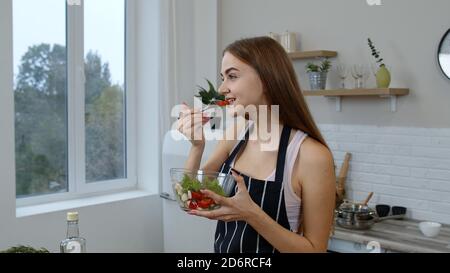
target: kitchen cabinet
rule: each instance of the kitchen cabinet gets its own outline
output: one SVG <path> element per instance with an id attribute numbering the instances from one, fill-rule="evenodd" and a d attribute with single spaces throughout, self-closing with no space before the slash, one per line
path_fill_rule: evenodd
<path id="1" fill-rule="evenodd" d="M 386 250 L 379 248 L 374 248 L 369 246 L 362 243 L 344 240 L 334 238 L 330 238 L 328 246 L 328 250 L 331 252 L 342 253 L 384 253 Z"/>
<path id="2" fill-rule="evenodd" d="M 330 238 L 328 248 L 329 252 L 344 253 L 400 253 L 400 252 L 388 249 L 385 249 L 375 242 L 368 242 L 367 244 L 350 241 L 342 240 L 334 238 Z"/>
<path id="3" fill-rule="evenodd" d="M 378 253 L 395 253 L 399 252 L 416 253 L 450 253 L 450 225 L 443 225 L 438 236 L 433 238 L 425 237 L 420 231 L 418 226 L 419 221 L 408 219 L 403 220 L 387 220 L 374 224 L 371 229 L 365 230 L 357 230 L 347 229 L 337 226 L 335 227 L 333 236 L 329 241 L 329 250 L 336 252 Z"/>

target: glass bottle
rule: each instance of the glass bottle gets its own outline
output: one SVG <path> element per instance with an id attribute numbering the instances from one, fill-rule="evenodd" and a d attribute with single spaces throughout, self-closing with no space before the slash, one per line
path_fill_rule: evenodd
<path id="1" fill-rule="evenodd" d="M 67 212 L 67 232 L 66 239 L 62 240 L 60 244 L 60 249 L 61 253 L 86 253 L 86 240 L 79 236 L 78 217 L 78 212 Z"/>

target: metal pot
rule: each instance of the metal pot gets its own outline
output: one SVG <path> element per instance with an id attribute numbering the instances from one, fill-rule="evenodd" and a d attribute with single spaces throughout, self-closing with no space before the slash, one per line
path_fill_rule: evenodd
<path id="1" fill-rule="evenodd" d="M 340 218 L 344 219 L 346 221 L 350 221 L 371 220 L 377 216 L 376 211 L 368 206 L 363 204 L 353 203 L 346 202 L 346 203 L 341 204 L 339 208 L 335 211 L 337 216 Z"/>
<path id="2" fill-rule="evenodd" d="M 375 222 L 379 218 L 375 210 L 366 205 L 368 202 L 360 203 L 347 202 L 341 204 L 338 209 L 335 210 L 336 214 L 336 223 L 340 226 L 346 228 L 361 230 L 365 229 L 369 229 Z"/>
<path id="3" fill-rule="evenodd" d="M 370 229 L 375 223 L 385 220 L 390 219 L 402 219 L 406 215 L 399 215 L 383 217 L 379 217 L 375 210 L 371 208 L 366 205 L 356 203 L 346 202 L 341 205 L 336 211 L 336 223 L 340 226 L 346 228 L 360 230 Z"/>
<path id="4" fill-rule="evenodd" d="M 352 229 L 361 230 L 370 229 L 375 222 L 375 218 L 368 220 L 358 220 L 354 221 L 345 219 L 346 218 L 337 217 L 336 219 L 336 223 L 340 226 L 345 228 Z"/>

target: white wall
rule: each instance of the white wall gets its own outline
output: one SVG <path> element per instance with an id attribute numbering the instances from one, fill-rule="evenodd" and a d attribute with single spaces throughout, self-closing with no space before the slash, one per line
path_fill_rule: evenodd
<path id="1" fill-rule="evenodd" d="M 14 132 L 11 128 L 14 126 L 13 103 L 6 103 L 13 101 L 12 84 L 13 75 L 12 70 L 12 65 L 13 61 L 12 54 L 7 54 L 7 52 L 12 52 L 11 26 L 12 18 L 11 10 L 12 6 L 10 1 L 0 1 L 0 32 L 3 36 L 0 45 L 0 127 L 2 131 L 0 139 L 0 188 L 0 234 L 11 234 L 14 229 L 14 225 L 10 225 L 15 214 L 15 190 L 14 179 L 15 175 L 14 168 Z M 8 236 L 0 235 L 0 247 L 2 240 L 6 240 Z"/>
<path id="2" fill-rule="evenodd" d="M 2 131 L 0 141 L 0 250 L 18 244 L 23 244 L 47 248 L 51 251 L 58 252 L 59 241 L 65 237 L 66 228 L 65 217 L 66 210 L 20 218 L 16 218 L 15 191 L 14 153 L 14 129 L 12 79 L 12 34 L 11 1 L 1 0 L 0 5 L 0 31 L 2 38 L 0 45 L 0 127 Z M 80 232 L 87 240 L 88 252 L 163 252 L 162 229 L 161 201 L 158 195 L 148 195 L 123 201 L 109 202 L 103 204 L 84 206 L 76 208 L 80 214 Z M 153 64 L 158 60 L 153 60 L 154 54 L 147 53 L 150 49 L 149 43 L 157 43 L 157 33 L 151 32 L 158 28 L 147 29 L 146 26 L 154 25 L 159 17 L 151 16 L 152 21 L 136 18 L 137 22 L 144 22 L 149 25 L 141 26 L 142 33 L 141 43 L 137 48 L 142 52 L 135 52 L 141 57 L 140 68 L 144 70 L 142 63 Z M 157 144 L 151 146 L 145 146 L 140 152 L 141 167 L 150 172 L 158 167 L 152 148 Z M 155 13 L 158 9 L 158 1 L 138 0 L 138 9 L 142 9 L 138 16 L 147 16 Z M 141 183 L 149 185 L 143 187 L 153 192 L 157 192 L 159 179 L 157 175 L 153 177 L 147 175 Z M 149 77 L 146 73 L 137 74 L 137 82 L 141 83 L 138 91 L 156 93 L 155 85 L 146 85 L 140 77 Z M 151 111 L 151 100 L 146 104 L 144 100 L 140 105 Z M 150 98 L 141 96 L 142 100 Z M 153 113 L 146 112 L 147 117 Z M 151 75 L 151 68 L 147 71 Z M 156 142 L 155 138 L 149 138 Z"/>
<path id="3" fill-rule="evenodd" d="M 158 68 L 159 62 L 159 41 L 157 38 L 159 35 L 159 0 L 136 0 L 137 5 L 135 22 L 136 26 L 136 47 L 134 56 L 136 63 L 136 67 L 134 73 L 137 91 L 136 102 L 137 107 L 136 112 L 136 123 L 139 133 L 137 136 L 137 153 L 138 177 L 140 188 L 156 193 L 159 191 L 159 183 L 147 183 L 160 176 L 160 170 L 159 165 L 160 155 L 155 148 L 161 142 L 160 135 L 156 134 L 159 122 L 158 109 L 159 78 L 158 80 L 159 72 Z"/>
<path id="4" fill-rule="evenodd" d="M 338 60 L 346 64 L 368 64 L 373 61 L 366 40 L 371 37 L 384 58 L 387 65 L 392 68 L 392 87 L 406 87 L 411 89 L 411 95 L 399 99 L 397 113 L 390 113 L 388 101 L 378 98 L 344 98 L 341 113 L 336 113 L 334 100 L 321 97 L 307 99 L 316 120 L 321 123 L 342 124 L 367 124 L 385 126 L 400 126 L 434 128 L 448 128 L 450 124 L 450 81 L 443 76 L 437 64 L 437 48 L 441 38 L 450 26 L 450 1 L 446 0 L 425 1 L 421 0 L 381 0 L 382 6 L 369 6 L 365 0 L 243 0 L 220 0 L 221 16 L 221 33 L 222 47 L 238 38 L 261 35 L 271 32 L 283 32 L 287 30 L 298 33 L 300 50 L 326 49 L 338 51 Z M 309 85 L 304 68 L 306 61 L 295 61 L 302 88 L 307 89 Z M 328 88 L 338 88 L 338 81 L 335 73 L 330 73 Z M 348 85 L 354 79 L 348 79 Z M 370 84 L 375 84 L 372 78 Z"/>

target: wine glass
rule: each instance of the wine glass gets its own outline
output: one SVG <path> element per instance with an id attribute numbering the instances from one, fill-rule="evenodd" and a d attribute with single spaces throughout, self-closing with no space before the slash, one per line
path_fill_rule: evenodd
<path id="1" fill-rule="evenodd" d="M 352 70 L 352 75 L 355 80 L 355 87 L 356 89 L 361 88 L 363 88 L 363 84 L 362 80 L 364 75 L 364 72 L 365 70 L 363 65 L 353 65 Z"/>
<path id="2" fill-rule="evenodd" d="M 355 85 L 354 87 L 356 90 L 359 86 L 359 76 L 357 72 L 358 72 L 358 67 L 357 65 L 353 65 L 351 68 L 351 74 L 355 81 Z"/>
<path id="3" fill-rule="evenodd" d="M 346 79 L 348 74 L 348 70 L 346 66 L 343 64 L 339 63 L 336 68 L 336 70 L 340 79 L 341 79 L 341 87 L 342 89 L 346 89 L 345 82 Z"/>

